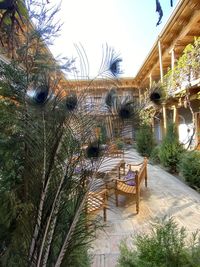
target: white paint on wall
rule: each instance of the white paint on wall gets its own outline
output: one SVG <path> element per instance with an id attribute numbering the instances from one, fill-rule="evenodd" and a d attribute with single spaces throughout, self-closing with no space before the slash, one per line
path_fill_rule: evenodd
<path id="1" fill-rule="evenodd" d="M 193 125 L 192 123 L 188 124 L 184 123 L 181 123 L 178 128 L 179 135 L 179 139 L 180 143 L 181 143 L 186 147 L 187 147 L 193 134 Z"/>

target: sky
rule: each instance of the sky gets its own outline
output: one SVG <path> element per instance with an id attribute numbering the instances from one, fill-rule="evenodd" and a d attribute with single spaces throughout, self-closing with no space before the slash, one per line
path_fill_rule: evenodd
<path id="1" fill-rule="evenodd" d="M 170 0 L 160 0 L 163 12 L 162 24 L 156 26 L 159 16 L 156 10 L 155 0 L 69 0 L 62 0 L 60 10 L 57 16 L 63 24 L 60 35 L 54 42 L 50 49 L 55 57 L 59 55 L 65 57 L 72 58 L 79 58 L 74 44 L 81 44 L 88 58 L 90 69 L 90 78 L 95 77 L 98 72 L 102 57 L 103 48 L 107 45 L 114 48 L 116 52 L 122 59 L 121 68 L 123 72 L 122 77 L 135 77 L 145 59 L 153 46 L 170 15 L 178 2 L 178 0 L 173 0 L 174 4 L 173 9 L 170 5 Z M 51 5 L 57 4 L 59 0 L 50 0 Z"/>

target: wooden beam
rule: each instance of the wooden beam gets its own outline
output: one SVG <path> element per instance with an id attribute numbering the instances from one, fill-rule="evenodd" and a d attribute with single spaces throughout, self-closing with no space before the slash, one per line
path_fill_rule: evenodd
<path id="1" fill-rule="evenodd" d="M 177 41 L 182 40 L 180 39 L 184 39 L 182 38 L 187 35 L 187 33 L 191 30 L 192 26 L 193 25 L 199 21 L 200 14 L 200 10 L 196 10 L 194 13 L 194 14 L 191 18 L 187 24 L 188 25 L 184 27 L 177 38 L 174 41 L 171 46 L 172 47 L 176 45 Z"/>
<path id="2" fill-rule="evenodd" d="M 163 67 L 162 58 L 162 54 L 161 41 L 160 40 L 158 41 L 158 45 L 159 59 L 160 73 L 160 79 L 162 83 L 163 81 Z"/>

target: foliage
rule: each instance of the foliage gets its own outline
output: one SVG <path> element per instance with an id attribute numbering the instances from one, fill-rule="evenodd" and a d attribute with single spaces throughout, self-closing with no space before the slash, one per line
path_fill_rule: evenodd
<path id="1" fill-rule="evenodd" d="M 186 151 L 181 158 L 180 163 L 180 171 L 183 176 L 188 183 L 192 186 L 197 188 L 200 189 L 200 152 L 198 151 Z"/>
<path id="2" fill-rule="evenodd" d="M 1 190 L 6 191 L 15 188 L 19 181 L 21 181 L 22 177 L 24 153 L 23 154 L 24 148 L 21 136 L 21 126 L 19 122 L 20 108 L 16 109 L 16 102 L 20 102 L 20 93 L 24 91 L 25 86 L 24 73 L 22 70 L 17 70 L 15 64 L 12 66 L 8 66 L 2 62 L 0 62 L 0 73 L 2 78 L 0 81 L 0 144 L 1 148 L 0 153 L 0 165 L 1 175 L 5 178 L 1 184 Z"/>
<path id="3" fill-rule="evenodd" d="M 200 55 L 200 37 L 195 37 L 193 43 L 186 46 L 181 57 L 178 60 L 174 68 L 174 70 L 169 69 L 168 73 L 165 75 L 164 80 L 164 86 L 169 93 L 169 94 L 173 94 L 173 90 L 180 88 L 184 86 L 187 87 L 189 86 L 192 79 L 194 79 L 198 78 L 200 67 L 199 61 Z"/>
<path id="4" fill-rule="evenodd" d="M 100 144 L 106 144 L 107 138 L 106 132 L 106 128 L 104 124 L 100 124 L 102 125 L 99 125 L 100 129 L 100 133 L 99 140 L 100 138 L 99 142 L 100 140 Z"/>
<path id="5" fill-rule="evenodd" d="M 144 109 L 144 108 L 140 110 L 140 115 L 139 113 L 140 118 L 140 122 L 141 124 L 150 125 L 153 119 L 153 117 L 155 113 L 155 109 Z"/>
<path id="6" fill-rule="evenodd" d="M 21 73 L 21 87 L 18 80 L 21 70 L 15 65 L 6 65 L 1 62 L 1 71 L 2 77 L 0 87 L 1 99 L 1 110 L 0 125 L 1 129 L 0 140 L 2 149 L 0 155 L 1 164 L 0 171 L 0 250 L 2 266 L 16 266 L 16 262 L 25 267 L 28 261 L 29 266 L 35 266 L 35 260 L 39 265 L 58 264 L 58 266 L 65 266 L 69 263 L 73 266 L 88 266 L 87 248 L 93 237 L 93 232 L 98 225 L 94 222 L 86 227 L 90 221 L 85 214 L 85 203 L 87 195 L 91 187 L 99 186 L 93 180 L 98 167 L 98 160 L 93 165 L 93 172 L 86 174 L 84 170 L 85 166 L 81 168 L 81 172 L 75 175 L 75 168 L 84 162 L 84 152 L 79 148 L 95 137 L 96 120 L 92 116 L 84 116 L 82 111 L 73 113 L 66 108 L 65 104 L 66 98 L 62 98 L 63 92 L 54 97 L 48 97 L 51 93 L 49 88 L 47 95 L 36 89 L 31 89 L 31 93 L 25 93 L 26 79 L 23 86 L 24 72 Z M 89 174 L 92 180 L 90 184 L 83 186 Z M 86 163 L 90 165 L 93 159 Z"/>
<path id="7" fill-rule="evenodd" d="M 138 131 L 136 131 L 136 139 L 137 151 L 143 156 L 150 156 L 151 153 L 154 146 L 154 142 L 153 133 L 151 127 L 148 125 L 142 125 Z"/>
<path id="8" fill-rule="evenodd" d="M 160 162 L 160 156 L 159 158 L 160 150 L 160 146 L 155 146 L 152 151 L 150 155 L 150 161 L 155 164 L 161 163 Z"/>
<path id="9" fill-rule="evenodd" d="M 35 266 L 37 257 L 37 264 L 42 261 L 44 265 L 49 264 L 48 257 L 49 253 L 57 258 L 67 232 L 69 234 L 70 248 L 71 253 L 68 253 L 68 259 L 78 262 L 78 258 L 72 257 L 77 249 L 77 243 L 85 256 L 88 249 L 86 245 L 92 235 L 86 229 L 86 219 L 82 208 L 79 212 L 79 207 L 84 199 L 87 190 L 77 185 L 73 171 L 75 166 L 70 164 L 73 153 L 80 152 L 79 146 L 74 141 L 74 134 L 65 124 L 69 124 L 69 119 L 61 103 L 65 101 L 59 94 L 53 97 L 52 91 L 57 82 L 53 77 L 58 68 L 53 61 L 49 61 L 50 56 L 44 48 L 43 38 L 41 41 L 41 33 L 51 33 L 55 29 L 47 23 L 45 27 L 31 28 L 26 33 L 26 40 L 19 50 L 23 56 L 24 69 L 20 68 L 21 59 L 8 65 L 1 62 L 0 67 L 1 78 L 0 85 L 0 141 L 1 147 L 0 158 L 0 266 L 16 266 L 16 261 L 19 266 Z M 44 19 L 44 8 L 38 15 L 35 9 L 35 18 L 41 19 L 41 13 Z M 84 236 L 84 240 L 76 237 L 80 230 Z M 74 223 L 74 215 L 78 216 L 78 222 Z M 82 173 L 78 177 L 80 181 L 84 179 Z M 49 257 L 52 262 L 56 260 Z M 88 124 L 88 130 L 92 124 Z M 72 199 L 73 194 L 77 196 Z"/>
<path id="10" fill-rule="evenodd" d="M 123 149 L 124 145 L 124 142 L 119 138 L 118 137 L 115 141 L 115 145 L 116 144 L 118 149 Z"/>
<path id="11" fill-rule="evenodd" d="M 161 221 L 159 221 L 152 225 L 151 233 L 149 235 L 145 234 L 138 235 L 133 241 L 133 246 L 135 240 L 136 249 L 130 249 L 125 242 L 122 242 L 120 246 L 120 257 L 118 261 L 118 266 L 121 267 L 187 267 L 195 267 L 200 266 L 200 241 L 199 237 L 196 232 L 192 236 L 191 244 L 187 247 L 186 234 L 186 230 L 183 228 L 179 228 L 172 218 L 168 220 L 165 219 Z"/>
<path id="12" fill-rule="evenodd" d="M 52 23 L 56 10 L 47 10 L 43 2 L 30 0 L 28 7 L 29 18 L 34 22 L 35 27 L 27 22 L 24 34 L 23 43 L 18 47 L 16 61 L 9 64 L 0 63 L 1 78 L 0 83 L 0 142 L 1 146 L 0 159 L 0 265 L 13 267 L 17 264 L 22 267 L 49 266 L 89 266 L 89 260 L 87 252 L 90 243 L 93 239 L 95 230 L 101 226 L 101 222 L 89 219 L 85 210 L 88 195 L 91 190 L 101 189 L 101 184 L 95 178 L 102 159 L 101 153 L 97 153 L 93 156 L 89 157 L 84 153 L 83 146 L 95 143 L 96 139 L 95 130 L 98 124 L 96 113 L 90 114 L 85 112 L 83 101 L 87 95 L 86 89 L 78 95 L 70 96 L 68 91 L 59 89 L 58 83 L 62 75 L 58 66 L 46 47 L 44 43 L 56 35 L 59 30 L 59 26 Z M 107 49 L 101 64 L 101 76 L 113 78 L 117 77 L 119 61 L 113 49 Z M 73 61 L 67 60 L 64 67 L 70 72 Z M 80 57 L 81 66 L 85 66 L 84 52 Z M 87 68 L 79 72 L 88 78 Z M 88 80 L 87 89 L 94 84 Z M 34 2 L 38 5 L 35 9 L 32 5 Z M 82 51 L 78 50 L 80 56 Z"/>
<path id="13" fill-rule="evenodd" d="M 166 136 L 164 138 L 160 147 L 159 157 L 162 165 L 172 172 L 177 172 L 178 170 L 178 165 L 182 154 L 184 150 L 182 146 L 179 142 L 178 137 L 177 130 L 175 125 L 171 123 L 171 124 L 168 125 L 167 130 Z"/>

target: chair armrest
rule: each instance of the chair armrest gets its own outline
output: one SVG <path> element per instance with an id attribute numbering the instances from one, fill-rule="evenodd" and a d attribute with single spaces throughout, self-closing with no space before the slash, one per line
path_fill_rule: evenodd
<path id="1" fill-rule="evenodd" d="M 115 179 L 111 180 L 114 182 L 118 182 L 126 184 L 126 182 L 131 181 L 135 180 L 133 179 L 135 178 L 131 178 L 129 179 L 124 180 L 120 179 Z"/>
<path id="2" fill-rule="evenodd" d="M 124 183 L 131 181 L 133 181 L 134 180 L 135 182 L 135 178 L 131 178 L 124 180 L 119 180 L 122 182 L 126 182 Z"/>
<path id="3" fill-rule="evenodd" d="M 127 163 L 128 166 L 134 166 L 132 167 L 137 166 L 135 167 L 140 166 L 144 163 L 142 162 L 140 163 Z"/>
<path id="4" fill-rule="evenodd" d="M 116 182 L 117 181 L 122 182 L 124 180 L 121 179 L 116 178 L 112 179 L 112 182 Z"/>

